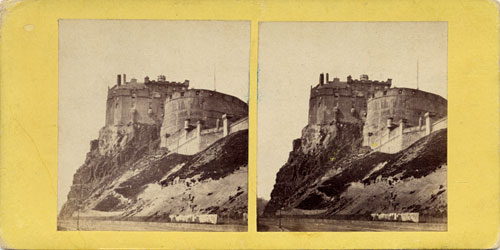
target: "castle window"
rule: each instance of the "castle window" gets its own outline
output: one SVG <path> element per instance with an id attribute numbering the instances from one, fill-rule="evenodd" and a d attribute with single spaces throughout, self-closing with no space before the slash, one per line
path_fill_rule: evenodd
<path id="1" fill-rule="evenodd" d="M 402 90 L 401 89 L 398 91 L 400 95 L 401 93 L 402 95 Z"/>
<path id="2" fill-rule="evenodd" d="M 196 95 L 199 95 L 200 93 L 200 91 L 196 91 Z"/>
<path id="3" fill-rule="evenodd" d="M 383 95 L 387 95 L 387 91 L 383 91 Z"/>
<path id="4" fill-rule="evenodd" d="M 184 92 L 181 92 L 180 95 L 183 96 L 184 96 Z"/>

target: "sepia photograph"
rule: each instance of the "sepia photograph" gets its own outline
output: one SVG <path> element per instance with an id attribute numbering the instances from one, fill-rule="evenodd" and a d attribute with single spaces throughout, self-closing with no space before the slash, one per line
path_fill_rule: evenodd
<path id="1" fill-rule="evenodd" d="M 259 28 L 257 191 L 257 230 L 283 232 L 380 231 L 447 231 L 447 42 L 448 22 L 260 22 Z"/>
<path id="2" fill-rule="evenodd" d="M 58 213 L 57 230 L 62 231 L 247 231 L 248 191 L 248 121 L 250 38 L 250 21 L 174 21 L 152 20 L 97 20 L 59 19 L 59 48 L 58 173 Z"/>

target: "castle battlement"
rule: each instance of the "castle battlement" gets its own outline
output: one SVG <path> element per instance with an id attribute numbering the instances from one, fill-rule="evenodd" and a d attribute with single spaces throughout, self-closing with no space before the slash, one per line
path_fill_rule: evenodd
<path id="1" fill-rule="evenodd" d="M 228 102 L 232 102 L 236 105 L 241 106 L 247 108 L 248 106 L 249 105 L 238 98 L 230 95 L 215 91 L 203 89 L 189 89 L 189 90 L 172 93 L 173 94 L 167 97 L 167 101 L 174 101 L 179 99 L 190 98 L 205 98 L 203 97 L 214 99 L 222 99 Z"/>
<path id="2" fill-rule="evenodd" d="M 184 127 L 185 120 L 189 119 L 192 124 L 202 120 L 204 126 L 211 128 L 216 127 L 217 121 L 221 119 L 222 115 L 227 114 L 230 121 L 234 121 L 244 117 L 248 116 L 248 104 L 233 96 L 214 91 L 201 89 L 191 89 L 174 93 L 165 100 L 165 113 L 162 128 L 162 136 L 174 133 Z"/>
<path id="3" fill-rule="evenodd" d="M 392 88 L 381 91 L 376 91 L 375 93 L 368 97 L 368 100 L 372 100 L 380 98 L 384 98 L 388 96 L 410 96 L 416 98 L 420 98 L 434 101 L 443 104 L 447 104 L 447 100 L 440 96 L 436 94 L 431 93 L 409 88 Z"/>
<path id="4" fill-rule="evenodd" d="M 392 79 L 387 79 L 387 81 L 369 80 L 369 76 L 365 74 L 361 75 L 359 79 L 353 79 L 351 75 L 347 76 L 346 81 L 341 81 L 339 78 L 335 77 L 331 80 L 329 78 L 329 73 L 321 73 L 320 75 L 318 84 L 313 88 L 317 89 L 322 88 L 357 88 L 363 86 L 365 86 L 361 88 L 371 87 L 373 84 L 373 87 L 378 87 L 381 89 L 386 87 L 390 87 L 392 83 Z"/>
<path id="5" fill-rule="evenodd" d="M 414 126 L 420 123 L 419 121 L 424 114 L 428 112 L 435 115 L 436 119 L 439 119 L 447 116 L 447 100 L 438 95 L 415 89 L 405 88 L 393 88 L 385 90 L 378 91 L 372 95 L 372 97 L 367 100 L 367 115 L 364 127 L 364 133 L 367 134 L 377 135 L 381 129 L 385 128 L 388 120 L 392 119 L 391 122 L 398 123 L 400 120 L 405 119 L 409 125 L 407 126 Z"/>

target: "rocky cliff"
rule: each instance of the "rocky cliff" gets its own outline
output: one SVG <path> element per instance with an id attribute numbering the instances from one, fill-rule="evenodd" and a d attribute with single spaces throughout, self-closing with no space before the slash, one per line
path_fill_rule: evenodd
<path id="1" fill-rule="evenodd" d="M 302 130 L 302 137 L 293 142 L 293 149 L 286 164 L 278 172 L 270 200 L 265 209 L 264 216 L 275 216 L 278 210 L 295 215 L 313 215 L 324 218 L 347 216 L 357 218 L 378 212 L 386 213 L 393 212 L 419 212 L 422 216 L 437 217 L 445 217 L 447 212 L 446 199 L 447 133 L 446 129 L 437 131 L 423 138 L 405 150 L 395 154 L 389 154 L 371 151 L 369 148 L 361 147 L 362 139 L 362 124 L 338 124 L 322 126 L 308 125 Z"/>
<path id="2" fill-rule="evenodd" d="M 83 165 L 78 169 L 73 178 L 73 183 L 66 202 L 58 216 L 65 219 L 77 216 L 84 217 L 105 217 L 113 219 L 164 220 L 170 215 L 197 214 L 217 214 L 222 218 L 242 219 L 247 210 L 248 130 L 240 131 L 219 140 L 203 151 L 191 156 L 173 153 L 159 148 L 159 125 L 136 124 L 122 127 L 107 126 L 101 129 L 98 139 L 91 142 L 91 148 Z"/>

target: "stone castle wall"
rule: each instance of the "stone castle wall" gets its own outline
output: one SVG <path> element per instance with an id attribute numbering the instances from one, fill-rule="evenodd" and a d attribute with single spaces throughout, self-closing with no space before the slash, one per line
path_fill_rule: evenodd
<path id="1" fill-rule="evenodd" d="M 431 117 L 430 113 L 426 113 L 424 121 L 419 125 L 412 127 L 406 127 L 407 124 L 402 119 L 397 127 L 386 128 L 380 132 L 377 136 L 364 137 L 363 146 L 370 146 L 373 150 L 386 153 L 396 153 L 407 148 L 420 139 L 435 131 L 447 128 L 447 117 L 444 117 L 436 121 Z"/>
<path id="2" fill-rule="evenodd" d="M 135 88 L 133 89 L 111 89 L 107 99 L 106 125 L 126 125 L 130 123 L 137 123 L 152 124 L 161 122 L 163 115 L 163 105 L 164 97 L 162 93 L 154 92 L 147 88 Z"/>
<path id="3" fill-rule="evenodd" d="M 336 122 L 349 123 L 364 123 L 363 132 L 363 145 L 379 151 L 391 153 L 398 152 L 433 131 L 447 127 L 446 119 L 447 113 L 447 100 L 438 95 L 410 88 L 391 88 L 392 80 L 382 81 L 370 81 L 367 75 L 361 75 L 359 81 L 348 76 L 345 83 L 336 78 L 330 80 L 328 75 L 321 74 L 318 85 L 311 87 L 309 107 L 309 125 L 328 125 Z M 430 125 L 431 121 L 440 121 Z M 428 118 L 423 117 L 428 112 Z M 430 123 L 428 127 L 425 122 Z"/>
<path id="4" fill-rule="evenodd" d="M 388 90 L 378 91 L 367 100 L 367 116 L 363 131 L 364 136 L 378 136 L 381 130 L 389 126 L 393 126 L 388 123 L 397 124 L 404 118 L 408 128 L 421 124 L 425 113 L 430 112 L 437 119 L 444 118 L 447 114 L 447 103 L 446 99 L 434 94 L 414 89 L 404 88 L 393 88 Z"/>
<path id="5" fill-rule="evenodd" d="M 144 83 L 140 83 L 135 79 L 131 79 L 131 81 L 127 82 L 124 74 L 122 81 L 121 75 L 118 75 L 117 84 L 108 90 L 106 106 L 106 115 L 105 126 L 123 126 L 133 123 L 154 124 L 158 124 L 162 122 L 164 114 L 164 102 L 166 98 L 176 91 L 181 91 L 186 90 L 189 86 L 189 80 L 182 83 L 164 81 L 163 77 L 161 81 L 150 81 L 147 76 Z"/>
<path id="6" fill-rule="evenodd" d="M 205 127 L 199 120 L 195 127 L 188 127 L 188 128 L 179 130 L 168 137 L 161 137 L 160 147 L 167 148 L 169 151 L 181 154 L 192 155 L 202 151 L 218 140 L 228 135 L 241 130 L 248 130 L 248 117 L 245 117 L 231 124 L 226 115 L 221 118 L 221 122 L 218 127 L 210 128 Z"/>
<path id="7" fill-rule="evenodd" d="M 117 75 L 117 84 L 108 90 L 108 95 L 106 105 L 106 127 L 121 128 L 127 128 L 132 124 L 155 124 L 162 125 L 160 133 L 161 139 L 160 146 L 182 154 L 194 154 L 206 148 L 216 141 L 232 132 L 248 129 L 248 104 L 235 97 L 214 91 L 197 89 L 188 89 L 190 81 L 178 82 L 166 81 L 165 76 L 159 75 L 157 81 L 145 77 L 143 83 L 139 83 L 136 79 L 126 80 L 126 75 Z"/>
<path id="8" fill-rule="evenodd" d="M 368 76 L 362 75 L 358 81 L 348 76 L 347 81 L 343 82 L 336 78 L 330 81 L 327 73 L 326 78 L 321 74 L 319 83 L 313 88 L 311 88 L 309 104 L 309 125 L 319 125 L 330 124 L 334 122 L 356 123 L 364 120 L 366 113 L 367 99 L 376 91 L 390 88 L 391 84 L 391 78 L 387 81 L 373 81 L 368 79 Z"/>
<path id="9" fill-rule="evenodd" d="M 225 113 L 231 122 L 238 120 L 244 117 L 248 116 L 248 104 L 235 97 L 214 91 L 195 89 L 190 89 L 182 92 L 176 92 L 166 99 L 165 104 L 164 117 L 162 127 L 161 136 L 166 137 L 188 126 L 194 126 L 199 120 L 206 128 L 211 128 L 216 127 L 218 123 L 222 122 L 222 117 Z"/>

